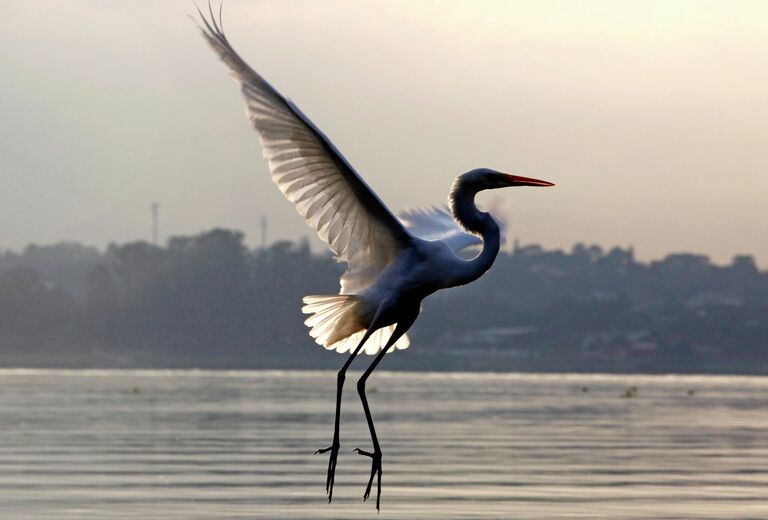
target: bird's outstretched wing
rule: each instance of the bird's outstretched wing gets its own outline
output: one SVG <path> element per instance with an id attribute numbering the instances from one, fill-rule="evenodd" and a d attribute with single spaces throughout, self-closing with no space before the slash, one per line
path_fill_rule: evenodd
<path id="1" fill-rule="evenodd" d="M 246 63 L 231 46 L 223 32 L 221 22 L 217 22 L 209 6 L 210 21 L 200 12 L 204 26 L 201 30 L 205 38 L 229 69 L 236 82 L 240 84 L 247 106 L 247 114 L 254 128 L 259 132 L 264 156 L 267 160 L 272 178 L 282 192 L 323 240 L 327 242 L 339 261 L 347 262 L 348 268 L 341 280 L 341 293 L 348 294 L 356 293 L 368 286 L 401 249 L 408 248 L 413 238 L 367 185 L 325 135 L 288 99 L 284 97 Z"/>
<path id="2" fill-rule="evenodd" d="M 431 241 L 440 240 L 444 242 L 456 253 L 468 247 L 482 244 L 482 238 L 465 231 L 456 221 L 447 207 L 429 206 L 431 207 L 404 210 L 399 213 L 400 220 L 407 230 L 415 236 L 422 239 Z M 502 242 L 504 235 L 504 225 L 501 219 L 494 217 L 502 230 Z"/>

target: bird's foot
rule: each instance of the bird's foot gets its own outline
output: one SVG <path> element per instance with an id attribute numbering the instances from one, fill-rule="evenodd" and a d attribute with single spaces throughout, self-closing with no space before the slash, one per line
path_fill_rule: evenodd
<path id="1" fill-rule="evenodd" d="M 371 473 L 363 498 L 365 502 L 370 496 L 374 475 L 377 479 L 377 489 L 376 506 L 377 512 L 380 508 L 381 484 L 382 467 L 381 465 L 382 455 L 381 451 L 377 448 L 373 452 L 369 452 L 356 448 L 354 451 L 361 455 L 371 458 L 372 462 Z"/>
<path id="2" fill-rule="evenodd" d="M 318 449 L 314 454 L 321 454 L 330 452 L 327 474 L 326 489 L 329 503 L 332 501 L 333 489 L 338 452 L 340 445 L 337 439 L 334 439 L 332 445 L 326 448 Z"/>

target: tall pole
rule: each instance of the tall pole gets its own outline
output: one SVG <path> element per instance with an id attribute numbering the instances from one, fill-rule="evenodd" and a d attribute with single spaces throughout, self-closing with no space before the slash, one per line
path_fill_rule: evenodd
<path id="1" fill-rule="evenodd" d="M 155 202 L 151 203 L 152 227 L 152 241 L 153 245 L 158 245 L 159 227 L 159 212 L 160 204 Z"/>
<path id="2" fill-rule="evenodd" d="M 262 249 L 266 249 L 267 245 L 267 238 L 268 240 L 267 233 L 268 221 L 266 216 L 262 216 L 260 220 L 261 226 L 261 245 Z"/>

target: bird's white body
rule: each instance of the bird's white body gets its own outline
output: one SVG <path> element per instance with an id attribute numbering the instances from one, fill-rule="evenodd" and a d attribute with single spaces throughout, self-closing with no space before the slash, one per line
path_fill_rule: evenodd
<path id="1" fill-rule="evenodd" d="M 397 322 L 400 315 L 398 311 L 392 310 L 402 307 L 412 309 L 414 305 L 418 307 L 423 299 L 438 290 L 463 285 L 468 282 L 472 275 L 472 262 L 461 258 L 442 240 L 427 241 L 414 237 L 411 248 L 400 253 L 394 260 L 379 276 L 373 284 L 359 294 L 360 298 L 373 308 L 382 308 L 382 325 L 390 325 Z"/>
<path id="2" fill-rule="evenodd" d="M 385 269 L 371 286 L 363 290 L 359 295 L 369 309 L 368 327 L 377 309 L 381 311 L 380 324 L 385 326 L 397 323 L 404 308 L 411 312 L 414 307 L 418 309 L 422 300 L 439 289 L 449 287 L 450 280 L 457 275 L 460 260 L 442 241 L 427 241 L 415 239 L 412 248 L 399 254 L 389 266 Z"/>
<path id="3" fill-rule="evenodd" d="M 382 331 L 368 339 L 362 351 L 372 355 L 378 353 L 393 333 L 398 323 L 412 323 L 419 314 L 422 300 L 438 290 L 460 284 L 468 262 L 462 259 L 442 240 L 424 240 L 413 236 L 409 247 L 400 251 L 380 274 L 373 280 L 372 284 L 355 294 L 336 296 L 310 296 L 305 298 L 304 313 L 313 314 L 306 322 L 312 329 L 310 333 L 320 344 L 342 353 L 351 352 L 359 343 L 366 331 L 370 329 Z M 404 333 L 392 346 L 396 349 L 408 348 L 409 342 Z"/>
<path id="4" fill-rule="evenodd" d="M 357 451 L 372 458 L 371 475 L 364 498 L 368 498 L 374 476 L 378 475 L 377 509 L 379 504 L 381 471 L 381 452 L 365 394 L 365 382 L 389 349 L 404 349 L 409 343 L 406 332 L 418 317 L 423 299 L 438 290 L 469 283 L 485 273 L 492 265 L 501 244 L 501 230 L 496 220 L 475 208 L 474 197 L 480 190 L 514 186 L 552 186 L 549 182 L 504 174 L 483 167 L 461 175 L 454 183 L 449 199 L 451 210 L 430 209 L 407 212 L 399 219 L 393 215 L 331 142 L 294 103 L 284 97 L 248 65 L 231 47 L 209 5 L 210 22 L 200 13 L 204 24 L 203 35 L 228 68 L 241 89 L 246 102 L 248 118 L 259 133 L 271 176 L 281 191 L 332 250 L 339 261 L 347 262 L 347 270 L 342 277 L 340 295 L 305 296 L 303 311 L 311 316 L 305 320 L 315 341 L 331 350 L 351 354 L 338 375 L 335 427 L 333 445 L 318 452 L 331 452 L 326 488 L 331 499 L 339 442 L 341 392 L 347 368 L 359 352 L 377 356 L 357 384 L 374 446 L 374 452 Z M 482 251 L 473 259 L 465 260 L 457 254 L 462 248 L 482 243 Z"/>

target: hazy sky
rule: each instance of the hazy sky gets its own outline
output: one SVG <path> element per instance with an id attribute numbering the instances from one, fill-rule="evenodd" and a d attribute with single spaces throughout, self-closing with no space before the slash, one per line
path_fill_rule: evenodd
<path id="1" fill-rule="evenodd" d="M 674 251 L 698 251 L 724 263 L 737 253 L 754 253 L 764 268 L 768 262 L 768 2 L 708 1 L 483 2 L 363 1 L 250 2 L 226 0 L 223 23 L 235 48 L 282 92 L 293 99 L 336 144 L 392 209 L 444 202 L 453 177 L 479 165 L 557 182 L 553 189 L 511 189 L 500 191 L 513 218 L 511 236 L 550 247 L 570 247 L 575 241 L 635 247 L 639 258 L 655 258 Z M 186 16 L 194 12 L 192 1 L 32 1 L 0 2 L 0 246 L 18 249 L 30 242 L 49 243 L 68 238 L 96 245 L 150 237 L 150 201 L 160 201 L 162 237 L 222 226 L 244 230 L 251 244 L 259 243 L 259 216 L 268 215 L 270 239 L 305 237 L 310 231 L 269 180 L 256 134 L 248 127 L 239 91 Z"/>

